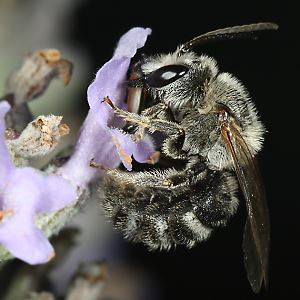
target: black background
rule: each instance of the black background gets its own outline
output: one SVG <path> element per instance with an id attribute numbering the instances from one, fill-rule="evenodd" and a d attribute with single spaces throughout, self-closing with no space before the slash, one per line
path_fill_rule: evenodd
<path id="1" fill-rule="evenodd" d="M 268 130 L 263 151 L 258 155 L 267 192 L 272 225 L 271 242 L 270 286 L 268 292 L 262 291 L 258 296 L 252 293 L 244 271 L 242 249 L 241 245 L 244 222 L 246 214 L 243 200 L 238 212 L 226 228 L 219 230 L 206 242 L 191 250 L 180 248 L 168 253 L 149 253 L 143 246 L 126 244 L 132 265 L 141 265 L 158 280 L 158 286 L 144 299 L 218 299 L 222 298 L 241 299 L 271 299 L 296 295 L 300 296 L 299 279 L 300 232 L 299 225 L 298 167 L 299 162 L 298 137 L 298 89 L 299 50 L 298 44 L 299 32 L 297 9 L 287 2 L 242 1 L 238 4 L 232 2 L 202 1 L 193 2 L 183 1 L 170 3 L 142 1 L 138 3 L 126 2 L 121 4 L 96 1 L 84 1 L 73 14 L 73 25 L 69 32 L 78 46 L 85 49 L 93 60 L 93 68 L 87 81 L 87 85 L 92 80 L 97 69 L 110 58 L 113 50 L 120 36 L 129 29 L 136 26 L 149 27 L 153 30 L 144 49 L 146 53 L 166 52 L 175 50 L 177 45 L 205 32 L 224 27 L 266 21 L 276 22 L 280 27 L 278 31 L 260 34 L 257 41 L 248 40 L 230 41 L 209 45 L 197 50 L 216 58 L 222 71 L 230 72 L 242 81 L 248 89 Z"/>

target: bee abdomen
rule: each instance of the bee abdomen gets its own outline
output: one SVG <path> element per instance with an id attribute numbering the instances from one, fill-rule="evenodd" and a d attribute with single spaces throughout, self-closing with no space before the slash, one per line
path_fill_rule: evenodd
<path id="1" fill-rule="evenodd" d="M 193 247 L 197 242 L 205 241 L 210 235 L 213 229 L 204 225 L 196 216 L 191 210 L 180 215 L 172 214 L 169 219 L 170 229 L 170 234 L 171 234 L 175 244 L 180 244 L 185 245 L 189 248 Z"/>
<path id="2" fill-rule="evenodd" d="M 158 249 L 169 250 L 172 246 L 181 245 L 192 247 L 198 242 L 206 240 L 210 235 L 214 228 L 225 225 L 229 219 L 235 212 L 239 203 L 235 196 L 237 189 L 236 179 L 231 172 L 221 172 L 208 170 L 205 176 L 187 188 L 180 186 L 174 189 L 170 189 L 155 187 L 144 187 L 130 183 L 125 184 L 112 176 L 108 176 L 105 183 L 105 196 L 103 203 L 106 214 L 113 223 L 116 229 L 121 230 L 126 238 L 135 242 L 140 242 L 146 244 L 151 250 Z"/>
<path id="3" fill-rule="evenodd" d="M 168 250 L 173 246 L 180 245 L 184 245 L 190 248 L 194 246 L 198 242 L 206 240 L 212 231 L 212 229 L 202 224 L 201 222 L 192 211 L 180 214 L 171 211 L 165 214 L 160 214 L 156 213 L 151 215 L 143 212 L 132 209 L 126 209 L 123 207 L 119 207 L 113 211 L 111 217 L 115 228 L 121 230 L 126 238 L 135 242 L 141 242 L 147 246 L 150 250 L 154 250 L 158 249 L 163 250 Z"/>

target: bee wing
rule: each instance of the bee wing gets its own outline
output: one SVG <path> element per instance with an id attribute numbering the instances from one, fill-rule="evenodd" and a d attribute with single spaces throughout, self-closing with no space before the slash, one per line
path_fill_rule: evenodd
<path id="1" fill-rule="evenodd" d="M 269 255 L 270 229 L 269 216 L 265 193 L 260 174 L 257 162 L 251 153 L 247 145 L 233 121 L 226 120 L 221 123 L 221 130 L 222 136 L 226 144 L 233 159 L 235 169 L 241 190 L 245 198 L 248 215 L 244 231 L 243 244 L 245 268 L 246 268 L 248 279 L 254 292 L 258 293 L 261 287 L 263 280 L 266 288 L 268 281 L 268 275 L 267 275 Z"/>

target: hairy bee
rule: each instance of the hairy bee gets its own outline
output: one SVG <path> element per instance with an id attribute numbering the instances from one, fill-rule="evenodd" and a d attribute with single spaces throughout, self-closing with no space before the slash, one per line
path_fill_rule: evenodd
<path id="1" fill-rule="evenodd" d="M 173 246 L 182 245 L 190 247 L 207 239 L 215 228 L 224 226 L 237 209 L 238 203 L 237 194 L 239 187 L 244 195 L 248 215 L 245 227 L 243 245 L 245 265 L 250 283 L 254 292 L 259 292 L 263 281 L 267 285 L 267 278 L 269 243 L 269 219 L 268 210 L 255 156 L 262 147 L 264 128 L 258 116 L 255 106 L 242 83 L 229 73 L 220 72 L 214 59 L 205 55 L 198 55 L 191 50 L 193 46 L 209 41 L 240 37 L 261 30 L 277 30 L 277 25 L 270 23 L 259 23 L 216 30 L 199 36 L 180 46 L 173 53 L 156 55 L 144 58 L 132 66 L 129 82 L 129 89 L 140 92 L 139 96 L 149 99 L 141 106 L 132 105 L 133 99 L 129 104 L 138 108 L 128 112 L 115 107 L 108 96 L 105 100 L 117 115 L 122 117 L 134 127 L 133 140 L 140 140 L 146 130 L 151 133 L 162 132 L 165 136 L 161 149 L 161 153 L 175 163 L 166 168 L 156 168 L 146 171 L 130 172 L 106 169 L 104 207 L 107 215 L 113 222 L 116 228 L 122 231 L 127 238 L 135 242 L 142 242 L 151 249 L 169 249 Z"/>

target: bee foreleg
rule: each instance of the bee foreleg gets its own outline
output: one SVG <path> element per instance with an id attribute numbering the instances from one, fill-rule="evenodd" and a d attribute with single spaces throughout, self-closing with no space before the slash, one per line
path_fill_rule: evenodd
<path id="1" fill-rule="evenodd" d="M 107 104 L 111 107 L 115 114 L 122 118 L 126 121 L 133 123 L 140 126 L 144 128 L 148 127 L 149 120 L 148 119 L 148 118 L 141 116 L 137 114 L 126 111 L 123 110 L 117 107 L 112 103 L 111 99 L 108 96 L 104 98 L 102 102 L 108 103 Z"/>
<path id="2" fill-rule="evenodd" d="M 185 134 L 184 129 L 178 124 L 174 122 L 158 118 L 154 118 L 125 111 L 115 106 L 112 102 L 109 97 L 105 97 L 103 101 L 110 105 L 114 112 L 125 120 L 129 122 L 133 123 L 141 127 L 141 131 L 147 128 L 151 132 L 159 131 L 164 133 L 170 136 L 181 136 Z"/>
<path id="3" fill-rule="evenodd" d="M 131 185 L 135 186 L 137 191 L 142 190 L 148 187 L 151 189 L 156 188 L 166 191 L 181 186 L 188 186 L 189 179 L 185 170 L 179 171 L 171 168 L 163 171 L 156 170 L 149 172 L 148 171 L 142 172 L 128 172 L 116 169 L 111 169 L 107 170 L 107 174 L 110 179 L 117 182 L 121 182 L 126 183 L 125 186 Z"/>
<path id="4" fill-rule="evenodd" d="M 155 118 L 157 118 L 170 121 L 174 121 L 174 117 L 173 117 L 171 109 L 163 102 L 161 102 L 157 104 L 146 109 L 141 112 L 141 115 L 152 119 Z"/>

